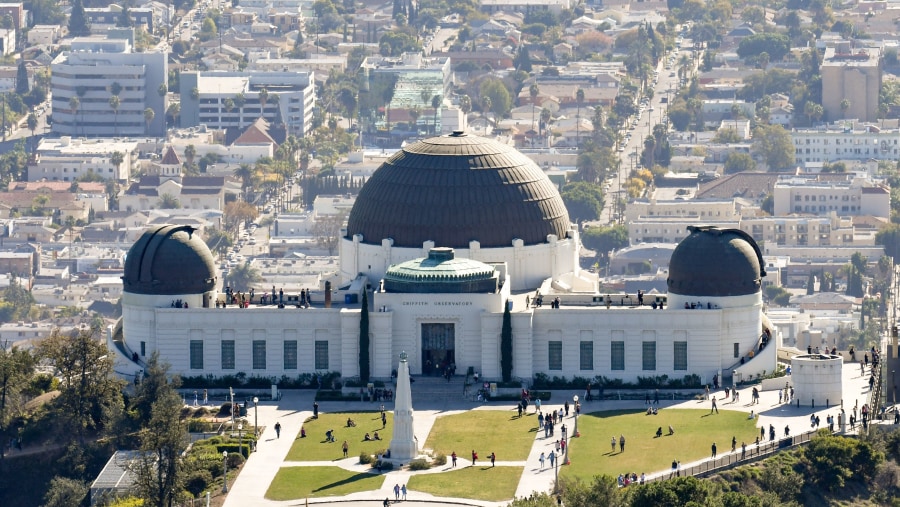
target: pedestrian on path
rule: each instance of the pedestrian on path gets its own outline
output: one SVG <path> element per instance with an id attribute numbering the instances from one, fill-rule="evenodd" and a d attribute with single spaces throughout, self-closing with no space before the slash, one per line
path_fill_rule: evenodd
<path id="1" fill-rule="evenodd" d="M 737 441 L 736 440 L 736 436 L 733 436 L 732 443 L 732 447 L 731 452 L 735 452 L 736 448 Z"/>
<path id="2" fill-rule="evenodd" d="M 742 442 L 742 448 L 741 459 L 745 459 L 746 457 L 746 443 L 744 442 Z"/>
<path id="3" fill-rule="evenodd" d="M 384 411 L 382 411 L 381 414 L 381 418 L 384 430 L 386 427 L 386 415 Z"/>
<path id="4" fill-rule="evenodd" d="M 615 453 L 616 447 L 616 438 L 613 436 L 611 439 L 611 452 L 614 453 Z"/>
<path id="5" fill-rule="evenodd" d="M 714 441 L 711 447 L 711 456 L 714 460 L 716 458 L 717 454 L 717 447 L 715 442 Z"/>
<path id="6" fill-rule="evenodd" d="M 624 435 L 620 435 L 619 443 L 620 449 L 620 453 L 622 453 L 624 452 L 625 444 L 625 439 Z"/>
<path id="7" fill-rule="evenodd" d="M 710 413 L 711 415 L 714 411 L 717 415 L 718 414 L 718 410 L 715 397 L 713 397 L 711 403 L 711 409 Z"/>
<path id="8" fill-rule="evenodd" d="M 399 501 L 400 497 L 400 488 L 399 484 L 395 484 L 394 488 L 393 488 L 395 495 L 395 500 L 398 501 Z"/>
<path id="9" fill-rule="evenodd" d="M 454 450 L 451 455 L 452 463 L 452 468 L 455 468 L 457 465 L 457 455 Z"/>
<path id="10" fill-rule="evenodd" d="M 545 454 L 542 452 L 539 457 L 540 467 L 541 470 L 545 469 L 544 468 L 545 458 Z"/>
<path id="11" fill-rule="evenodd" d="M 477 459 L 477 454 L 475 450 L 472 450 L 471 454 L 472 464 L 471 466 L 475 466 Z"/>
<path id="12" fill-rule="evenodd" d="M 550 466 L 550 467 L 554 467 L 556 458 L 556 455 L 554 451 L 550 451 L 549 455 L 548 455 Z"/>
<path id="13" fill-rule="evenodd" d="M 401 486 L 401 488 L 402 500 L 406 501 L 407 499 L 407 488 L 405 484 Z"/>
<path id="14" fill-rule="evenodd" d="M 319 406 L 317 402 L 314 402 L 313 407 L 313 417 L 314 419 L 318 419 Z"/>
<path id="15" fill-rule="evenodd" d="M 678 465 L 677 460 L 673 460 L 672 464 L 671 465 L 670 479 L 674 477 L 676 473 Z"/>
<path id="16" fill-rule="evenodd" d="M 347 440 L 345 440 L 342 445 L 343 455 L 345 458 L 349 456 L 348 455 L 349 445 Z"/>
<path id="17" fill-rule="evenodd" d="M 280 434 L 281 428 L 280 422 L 276 422 L 274 428 L 276 432 L 276 438 L 280 438 Z"/>
<path id="18" fill-rule="evenodd" d="M 491 466 L 494 467 L 495 465 L 496 456 L 494 452 L 493 451 L 490 455 Z"/>

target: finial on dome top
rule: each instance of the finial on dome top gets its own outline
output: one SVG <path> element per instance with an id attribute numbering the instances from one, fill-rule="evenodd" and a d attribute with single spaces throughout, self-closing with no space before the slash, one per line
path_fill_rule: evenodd
<path id="1" fill-rule="evenodd" d="M 455 130 L 451 133 L 451 137 L 465 137 L 466 135 L 465 131 L 461 130 Z"/>
<path id="2" fill-rule="evenodd" d="M 403 350 L 400 354 L 400 361 L 403 362 L 407 362 L 408 358 L 408 354 L 404 351 Z"/>

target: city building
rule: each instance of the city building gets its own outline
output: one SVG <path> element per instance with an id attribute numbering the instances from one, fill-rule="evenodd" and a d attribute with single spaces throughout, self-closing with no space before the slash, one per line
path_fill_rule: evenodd
<path id="1" fill-rule="evenodd" d="M 421 53 L 405 53 L 400 57 L 369 56 L 361 64 L 365 81 L 361 94 L 384 89 L 388 86 L 392 86 L 394 91 L 388 106 L 392 112 L 396 112 L 401 109 L 408 110 L 418 108 L 421 112 L 417 123 L 428 126 L 441 121 L 440 113 L 436 114 L 432 104 L 433 97 L 437 96 L 443 99 L 449 96 L 452 84 L 451 58 L 445 56 L 425 58 Z M 435 131 L 440 133 L 441 127 L 434 125 Z M 376 102 L 381 101 L 381 97 L 375 97 Z M 443 100 L 438 107 L 443 107 Z"/>
<path id="2" fill-rule="evenodd" d="M 127 39 L 111 39 L 96 37 L 77 38 L 72 42 L 70 51 L 63 52 L 51 63 L 51 77 L 53 132 L 65 136 L 96 137 L 165 136 L 166 88 L 168 72 L 167 54 L 161 51 L 135 52 Z M 147 109 L 155 113 L 148 123 Z M 120 90 L 117 95 L 112 92 Z"/>
<path id="3" fill-rule="evenodd" d="M 309 290 L 309 309 L 296 291 L 258 286 L 249 308 L 221 304 L 227 297 L 212 255 L 199 233 L 189 226 L 153 226 L 134 243 L 125 260 L 121 322 L 107 331 L 118 372 L 138 376 L 147 356 L 157 352 L 176 374 L 189 375 L 278 377 L 309 372 L 339 371 L 344 378 L 359 376 L 361 301 L 368 300 L 369 355 L 373 378 L 389 379 L 399 352 L 408 352 L 412 374 L 434 375 L 453 363 L 461 373 L 470 368 L 491 380 L 500 378 L 502 324 L 507 310 L 513 330 L 512 377 L 528 379 L 538 373 L 556 376 L 602 376 L 634 382 L 640 377 L 663 375 L 679 379 L 695 374 L 704 382 L 736 372 L 746 377 L 774 369 L 779 338 L 763 313 L 761 285 L 765 273 L 761 252 L 751 237 L 741 231 L 696 226 L 671 254 L 666 296 L 629 294 L 600 292 L 596 275 L 580 270 L 578 228 L 571 223 L 558 190 L 535 163 L 505 144 L 459 133 L 409 144 L 385 162 L 366 183 L 352 208 L 340 245 L 340 270 Z M 260 304 L 264 293 L 283 305 Z M 246 293 L 248 286 L 228 289 Z"/>
<path id="4" fill-rule="evenodd" d="M 883 129 L 873 125 L 858 125 L 853 122 L 839 122 L 828 125 L 824 125 L 812 128 L 792 129 L 790 133 L 792 142 L 795 148 L 795 160 L 808 166 L 813 164 L 849 160 L 867 161 L 871 159 L 890 160 L 900 160 L 900 129 L 895 128 Z"/>
<path id="5" fill-rule="evenodd" d="M 562 11 L 570 9 L 574 6 L 570 0 L 480 0 L 480 9 L 489 14 L 499 12 L 504 12 L 529 14 L 533 12 L 542 11 L 549 11 L 559 15 Z"/>
<path id="6" fill-rule="evenodd" d="M 74 139 L 68 135 L 57 138 L 44 138 L 39 143 L 32 161 L 28 166 L 28 181 L 75 181 L 91 172 L 105 179 L 113 179 L 119 181 L 125 181 L 129 179 L 137 162 L 137 142 L 111 139 L 98 139 L 90 140 Z M 114 152 L 121 154 L 123 159 L 121 164 L 115 165 L 112 160 Z"/>
<path id="7" fill-rule="evenodd" d="M 820 68 L 822 87 L 822 102 L 827 120 L 834 121 L 842 119 L 857 119 L 863 121 L 876 121 L 878 114 L 878 104 L 882 81 L 882 73 L 881 50 L 873 47 L 859 48 L 851 48 L 851 41 L 841 41 L 826 49 Z"/>
<path id="8" fill-rule="evenodd" d="M 205 126 L 215 129 L 244 129 L 261 117 L 273 125 L 284 124 L 289 133 L 303 137 L 311 128 L 313 112 L 316 100 L 314 72 L 211 72 L 194 71 L 181 73 L 180 80 L 181 106 L 180 120 L 183 127 Z"/>
<path id="9" fill-rule="evenodd" d="M 796 213 L 816 215 L 828 215 L 833 212 L 841 216 L 850 216 L 871 215 L 877 217 L 891 217 L 890 188 L 885 184 L 879 185 L 863 178 L 857 178 L 849 173 L 832 178 L 820 178 L 816 175 L 806 176 L 781 176 L 774 186 L 774 216 L 780 216 Z"/>

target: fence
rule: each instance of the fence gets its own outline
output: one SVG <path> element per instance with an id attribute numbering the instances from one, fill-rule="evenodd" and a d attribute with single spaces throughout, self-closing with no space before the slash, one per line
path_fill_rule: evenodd
<path id="1" fill-rule="evenodd" d="M 685 477 L 689 476 L 702 477 L 738 466 L 755 462 L 781 451 L 791 449 L 808 443 L 812 437 L 816 435 L 818 430 L 803 433 L 786 437 L 772 441 L 762 442 L 758 445 L 754 443 L 747 446 L 746 456 L 742 457 L 742 451 L 739 445 L 734 452 L 728 452 L 722 456 L 712 459 L 708 459 L 688 467 L 680 467 L 676 471 L 668 473 L 663 472 L 645 481 L 649 482 L 664 480 L 676 477 Z"/>

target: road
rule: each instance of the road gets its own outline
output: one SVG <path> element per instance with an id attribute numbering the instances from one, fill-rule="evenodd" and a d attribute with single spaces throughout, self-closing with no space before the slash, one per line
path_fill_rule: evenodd
<path id="1" fill-rule="evenodd" d="M 674 64 L 668 65 L 669 57 L 659 63 L 656 69 L 659 73 L 659 79 L 652 88 L 654 93 L 653 97 L 648 106 L 643 112 L 637 126 L 632 128 L 632 122 L 636 117 L 629 118 L 625 127 L 630 135 L 629 139 L 622 144 L 618 152 L 620 163 L 620 170 L 612 172 L 617 175 L 607 180 L 608 187 L 606 191 L 607 198 L 606 203 L 599 219 L 594 224 L 610 224 L 616 221 L 616 208 L 615 203 L 621 193 L 622 184 L 638 163 L 644 140 L 652 131 L 654 126 L 666 121 L 667 103 L 675 98 L 675 92 L 678 88 L 678 62 L 682 55 L 692 56 L 692 49 L 681 49 L 673 52 L 674 58 Z M 683 48 L 690 48 L 692 43 L 688 40 L 683 40 Z M 670 68 L 666 69 L 667 64 Z"/>

